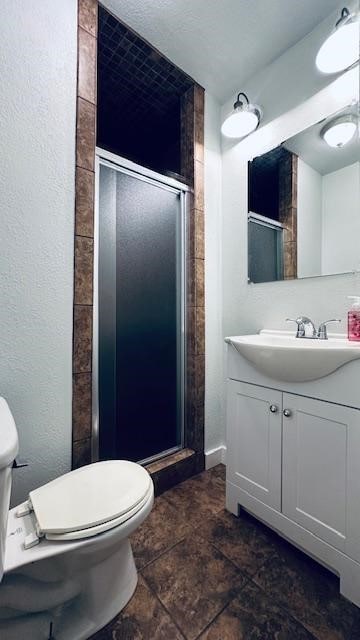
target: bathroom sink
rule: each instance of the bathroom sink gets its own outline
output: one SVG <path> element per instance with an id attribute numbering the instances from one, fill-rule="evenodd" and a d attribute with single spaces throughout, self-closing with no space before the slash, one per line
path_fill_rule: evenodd
<path id="1" fill-rule="evenodd" d="M 360 343 L 348 341 L 345 334 L 329 334 L 328 340 L 309 339 L 297 338 L 291 332 L 263 330 L 259 334 L 238 336 L 225 338 L 226 342 L 233 345 L 244 358 L 253 364 L 255 368 L 264 374 L 275 379 L 290 382 L 303 382 L 325 377 L 350 361 L 360 358 Z"/>

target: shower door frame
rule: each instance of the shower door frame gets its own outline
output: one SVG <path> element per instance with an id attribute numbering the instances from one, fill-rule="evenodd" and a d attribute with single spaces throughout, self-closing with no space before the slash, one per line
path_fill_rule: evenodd
<path id="1" fill-rule="evenodd" d="M 186 244 L 189 209 L 189 199 L 190 187 L 181 182 L 158 173 L 99 147 L 95 148 L 95 186 L 94 209 L 94 254 L 93 277 L 93 341 L 92 364 L 92 462 L 99 461 L 99 318 L 99 236 L 100 232 L 99 209 L 99 186 L 100 166 L 106 166 L 121 173 L 128 175 L 179 194 L 180 198 L 180 248 L 177 244 L 177 252 L 179 249 L 178 265 L 180 272 L 178 282 L 180 289 L 180 343 L 178 347 L 179 358 L 178 367 L 178 396 L 180 420 L 180 444 L 176 446 L 139 461 L 142 464 L 148 464 L 184 449 L 186 438 L 185 430 L 186 410 L 186 357 L 187 349 L 186 341 L 187 329 L 186 325 L 187 311 L 187 298 L 186 291 L 187 277 Z"/>

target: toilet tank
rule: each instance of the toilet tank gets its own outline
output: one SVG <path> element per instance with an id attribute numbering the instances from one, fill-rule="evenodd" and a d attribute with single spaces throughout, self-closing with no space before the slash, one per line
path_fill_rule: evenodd
<path id="1" fill-rule="evenodd" d="M 5 399 L 0 396 L 0 583 L 2 579 L 4 570 L 5 547 L 7 523 L 10 499 L 11 487 L 12 466 L 18 451 L 18 436 L 16 426 L 12 415 L 8 405 Z"/>

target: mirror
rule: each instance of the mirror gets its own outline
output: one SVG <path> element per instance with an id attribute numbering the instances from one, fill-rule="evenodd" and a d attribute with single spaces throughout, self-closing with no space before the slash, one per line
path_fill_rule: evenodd
<path id="1" fill-rule="evenodd" d="M 360 269 L 360 153 L 358 104 L 350 104 L 345 108 L 290 138 L 275 148 L 253 159 L 248 165 L 248 281 L 254 283 L 351 272 Z"/>

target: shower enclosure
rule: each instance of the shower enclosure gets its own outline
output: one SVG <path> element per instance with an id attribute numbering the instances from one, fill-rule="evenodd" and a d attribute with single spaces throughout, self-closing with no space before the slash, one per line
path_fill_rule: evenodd
<path id="1" fill-rule="evenodd" d="M 185 232 L 187 201 L 187 187 L 172 179 L 141 167 L 102 150 L 98 150 L 96 171 L 95 258 L 93 386 L 93 434 L 95 459 L 123 458 L 143 462 L 152 460 L 182 448 L 184 427 L 185 311 Z"/>

